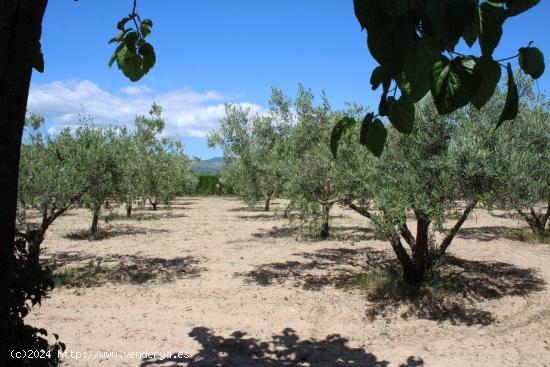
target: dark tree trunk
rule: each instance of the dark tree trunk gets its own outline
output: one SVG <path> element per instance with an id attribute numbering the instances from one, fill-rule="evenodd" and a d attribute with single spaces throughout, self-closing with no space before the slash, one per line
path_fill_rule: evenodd
<path id="1" fill-rule="evenodd" d="M 286 219 L 289 217 L 291 205 L 289 203 L 286 207 L 284 212 L 283 213 L 283 218 Z"/>
<path id="2" fill-rule="evenodd" d="M 132 211 L 132 204 L 130 203 L 126 205 L 126 217 L 131 217 Z"/>
<path id="3" fill-rule="evenodd" d="M 520 215 L 528 224 L 534 234 L 542 236 L 546 235 L 546 225 L 550 217 L 550 201 L 547 208 L 546 213 L 538 214 L 537 213 L 534 208 L 529 208 L 529 213 L 524 212 L 521 208 L 515 208 Z"/>
<path id="4" fill-rule="evenodd" d="M 320 236 L 322 239 L 326 239 L 329 237 L 330 233 L 329 221 L 330 217 L 330 212 L 331 206 L 329 205 L 323 205 L 321 206 L 322 214 L 322 221 L 321 225 Z"/>
<path id="5" fill-rule="evenodd" d="M 429 231 L 430 221 L 426 219 L 422 216 L 417 216 L 417 225 L 416 242 L 413 250 L 414 274 L 412 279 L 406 279 L 415 283 L 421 283 L 425 276 L 428 266 L 429 262 L 428 255 L 429 235 Z"/>
<path id="6" fill-rule="evenodd" d="M 157 204 L 156 200 L 154 201 L 150 198 L 148 198 L 149 201 L 152 206 L 154 211 L 158 210 L 157 209 Z"/>
<path id="7" fill-rule="evenodd" d="M 270 204 L 271 198 L 266 198 L 265 200 L 264 211 L 269 211 L 270 209 Z"/>
<path id="8" fill-rule="evenodd" d="M 406 282 L 410 284 L 415 283 L 415 267 L 413 261 L 403 246 L 398 234 L 393 232 L 390 239 L 390 243 L 402 267 L 403 271 L 403 277 Z"/>
<path id="9" fill-rule="evenodd" d="M 97 233 L 99 217 L 99 211 L 94 211 L 93 213 L 91 229 L 91 233 L 94 235 Z"/>
<path id="10" fill-rule="evenodd" d="M 2 206 L 0 213 L 0 366 L 6 366 L 8 362 L 8 345 L 9 295 L 13 269 L 17 195 L 20 149 L 33 63 L 33 57 L 36 53 L 40 38 L 42 18 L 47 4 L 47 0 L 0 0 L 0 140 L 0 202 Z"/>

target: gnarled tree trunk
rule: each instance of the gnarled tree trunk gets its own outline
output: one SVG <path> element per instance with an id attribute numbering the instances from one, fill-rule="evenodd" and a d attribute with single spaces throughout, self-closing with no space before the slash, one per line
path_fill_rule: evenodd
<path id="1" fill-rule="evenodd" d="M 38 49 L 41 32 L 42 19 L 48 0 L 0 0 L 0 157 L 0 202 L 2 206 L 0 213 L 0 366 L 8 365 L 9 305 L 9 293 L 11 288 L 14 259 L 14 247 L 20 148 L 34 57 Z"/>
<path id="2" fill-rule="evenodd" d="M 264 210 L 265 211 L 269 211 L 270 209 L 270 204 L 271 198 L 269 197 L 265 199 Z"/>
<path id="3" fill-rule="evenodd" d="M 132 211 L 133 207 L 132 209 L 132 203 L 128 203 L 126 206 L 126 217 L 131 217 Z"/>
<path id="4" fill-rule="evenodd" d="M 403 269 L 403 276 L 405 281 L 412 285 L 418 285 L 423 281 L 434 261 L 442 257 L 446 252 L 456 234 L 477 204 L 474 200 L 468 204 L 457 221 L 434 251 L 430 251 L 429 244 L 429 229 L 431 222 L 422 212 L 415 211 L 417 223 L 416 238 L 412 234 L 405 223 L 401 225 L 399 230 L 390 234 L 390 242 L 395 253 Z M 403 238 L 410 249 L 410 255 L 403 245 L 401 238 Z"/>
<path id="5" fill-rule="evenodd" d="M 549 202 L 545 213 L 537 213 L 534 207 L 529 208 L 529 213 L 525 213 L 520 207 L 516 208 L 517 211 L 523 219 L 527 222 L 531 229 L 534 234 L 542 236 L 547 234 L 547 225 L 550 219 L 550 202 Z"/>

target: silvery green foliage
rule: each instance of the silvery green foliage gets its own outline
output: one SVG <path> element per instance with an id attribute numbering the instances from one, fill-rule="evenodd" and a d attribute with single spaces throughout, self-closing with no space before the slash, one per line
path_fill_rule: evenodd
<path id="1" fill-rule="evenodd" d="M 286 162 L 290 124 L 288 116 L 272 110 L 266 115 L 252 114 L 250 109 L 228 104 L 226 108 L 226 116 L 220 120 L 220 128 L 209 136 L 209 145 L 222 147 L 224 155 L 224 169 L 222 177 L 223 182 L 231 186 L 244 202 L 250 205 L 254 205 L 261 201 L 265 204 L 265 209 L 269 211 L 269 204 L 270 200 L 280 195 L 287 179 L 286 174 Z"/>
<path id="2" fill-rule="evenodd" d="M 324 92 L 320 103 L 316 105 L 313 93 L 300 85 L 298 90 L 296 99 L 292 101 L 288 98 L 271 98 L 275 101 L 283 99 L 288 107 L 292 103 L 294 113 L 290 143 L 291 149 L 288 154 L 287 176 L 288 180 L 286 184 L 285 195 L 291 202 L 291 221 L 302 228 L 306 235 L 320 236 L 324 238 L 328 237 L 330 233 L 330 212 L 335 203 L 347 204 L 355 199 L 367 189 L 364 183 L 358 183 L 367 176 L 362 164 L 367 162 L 358 163 L 357 159 L 361 157 L 368 158 L 368 153 L 355 143 L 357 135 L 351 134 L 343 138 L 341 144 L 341 156 L 335 157 L 331 154 L 330 140 L 332 129 L 335 123 L 345 115 L 350 116 L 357 116 L 363 113 L 364 108 L 353 105 L 348 107 L 345 111 L 333 110 Z M 283 105 L 277 110 L 284 110 Z"/>
<path id="3" fill-rule="evenodd" d="M 58 135 L 53 136 L 43 131 L 43 118 L 32 115 L 27 121 L 26 139 L 21 150 L 21 168 L 18 197 L 20 205 L 20 209 L 33 208 L 39 211 L 42 217 L 41 229 L 43 233 L 55 219 L 71 206 L 82 200 L 92 192 L 96 192 L 106 185 L 111 185 L 112 169 L 114 160 L 109 154 L 105 145 L 108 139 L 108 135 L 96 128 L 89 126 L 78 127 L 73 133 L 69 128 L 64 129 Z M 21 230 L 29 233 L 30 227 L 25 223 L 21 223 Z M 84 115 L 80 122 L 85 123 L 90 122 Z"/>
<path id="4" fill-rule="evenodd" d="M 410 135 L 400 134 L 397 130 L 390 128 L 387 142 L 390 149 L 386 149 L 379 160 L 372 162 L 371 187 L 376 212 L 371 212 L 372 223 L 379 235 L 388 239 L 403 268 L 405 279 L 410 282 L 421 282 L 433 263 L 444 254 L 459 229 L 480 199 L 484 198 L 484 186 L 478 183 L 486 181 L 490 173 L 483 168 L 475 169 L 481 155 L 469 152 L 462 144 L 474 135 L 463 136 L 467 131 L 458 129 L 464 118 L 462 111 L 444 116 L 439 115 L 431 101 L 421 101 L 417 107 L 416 123 Z M 458 219 L 452 219 L 447 223 L 450 213 L 458 213 Z M 441 241 L 436 240 L 435 232 L 441 233 L 442 237 Z M 412 220 L 417 231 L 408 229 Z"/>
<path id="5" fill-rule="evenodd" d="M 179 194 L 191 192 L 197 181 L 196 177 L 191 172 L 189 168 L 189 161 L 181 143 L 161 136 L 166 124 L 162 116 L 162 109 L 158 104 L 153 104 L 148 116 L 137 116 L 135 122 L 137 129 L 132 136 L 131 143 L 133 153 L 130 157 L 125 177 L 127 191 L 130 195 L 125 199 L 127 204 L 133 199 L 143 203 L 148 200 L 155 204 L 160 203 L 168 204 Z"/>
<path id="6" fill-rule="evenodd" d="M 495 158 L 493 169 L 498 180 L 498 185 L 494 192 L 494 205 L 506 209 L 515 209 L 530 226 L 535 233 L 543 234 L 548 231 L 548 222 L 550 218 L 550 101 L 546 95 L 535 90 L 532 81 L 524 76 L 517 75 L 520 98 L 520 112 L 513 123 L 503 126 L 495 136 L 496 141 Z M 496 103 L 502 103 L 502 94 L 496 97 Z"/>

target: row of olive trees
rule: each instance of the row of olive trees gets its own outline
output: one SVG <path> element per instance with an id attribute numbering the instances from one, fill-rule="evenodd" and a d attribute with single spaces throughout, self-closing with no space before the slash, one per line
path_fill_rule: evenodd
<path id="1" fill-rule="evenodd" d="M 178 194 L 187 192 L 196 186 L 196 179 L 189 169 L 188 159 L 179 143 L 160 137 L 164 127 L 160 106 L 153 105 L 149 116 L 137 116 L 135 130 L 120 127 L 98 128 L 93 125 L 90 117 L 81 117 L 81 126 L 74 130 L 67 128 L 54 136 L 44 131 L 44 118 L 33 114 L 26 121 L 26 137 L 21 150 L 21 175 L 18 191 L 18 216 L 16 238 L 16 271 L 12 288 L 10 289 L 9 322 L 12 331 L 9 342 L 14 349 L 21 350 L 39 347 L 47 351 L 48 359 L 43 361 L 45 365 L 56 365 L 58 361 L 57 350 L 64 349 L 64 344 L 58 341 L 51 348 L 44 337 L 45 331 L 24 324 L 24 319 L 34 305 L 40 303 L 54 287 L 51 270 L 40 262 L 40 247 L 50 226 L 71 207 L 78 206 L 88 208 L 92 213 L 91 235 L 96 235 L 101 210 L 116 203 L 126 205 L 127 215 L 131 215 L 131 208 L 134 203 L 144 204 L 146 200 L 151 202 L 156 210 L 157 203 L 167 203 Z"/>
<path id="2" fill-rule="evenodd" d="M 444 255 L 460 228 L 478 204 L 483 203 L 486 207 L 516 210 L 539 236 L 547 233 L 550 219 L 550 104 L 545 94 L 535 93 L 531 80 L 517 75 L 520 97 L 520 114 L 515 120 L 495 131 L 494 115 L 505 103 L 505 95 L 500 88 L 482 111 L 469 107 L 444 116 L 440 116 L 430 100 L 421 101 L 416 108 L 415 124 L 410 135 L 401 134 L 394 128 L 388 127 L 387 148 L 378 159 L 356 142 L 368 138 L 360 128 L 349 129 L 340 140 L 337 155 L 331 154 L 331 134 L 333 126 L 345 116 L 355 117 L 364 113 L 364 108 L 350 105 L 345 111 L 332 111 L 325 95 L 320 105 L 315 105 L 312 93 L 300 87 L 295 102 L 274 89 L 270 112 L 263 116 L 253 115 L 248 111 L 230 106 L 218 132 L 211 137 L 223 147 L 228 170 L 226 177 L 237 188 L 237 192 L 251 204 L 262 198 L 282 197 L 290 200 L 291 216 L 323 238 L 330 235 L 330 210 L 336 203 L 350 208 L 368 218 L 378 234 L 389 242 L 402 266 L 405 279 L 412 283 L 421 281 L 434 263 Z M 270 131 L 267 145 L 258 131 Z M 269 191 L 276 184 L 278 191 Z"/>
<path id="3" fill-rule="evenodd" d="M 177 195 L 194 187 L 196 179 L 189 169 L 188 160 L 180 143 L 159 136 L 164 128 L 160 107 L 153 104 L 149 116 L 136 116 L 136 130 L 130 130 L 125 127 L 98 128 L 93 125 L 90 116 L 81 116 L 82 125 L 72 132 L 68 127 L 55 136 L 44 132 L 43 118 L 32 114 L 27 123 L 27 137 L 21 153 L 21 178 L 19 186 L 19 235 L 31 243 L 38 244 L 42 242 L 44 234 L 52 222 L 72 206 L 81 206 L 89 209 L 92 213 L 91 234 L 96 235 L 101 211 L 115 203 L 125 204 L 128 217 L 135 203 L 144 204 L 148 200 L 156 211 L 158 202 L 167 203 Z M 41 215 L 40 225 L 32 225 L 25 217 L 28 208 L 36 209 Z"/>

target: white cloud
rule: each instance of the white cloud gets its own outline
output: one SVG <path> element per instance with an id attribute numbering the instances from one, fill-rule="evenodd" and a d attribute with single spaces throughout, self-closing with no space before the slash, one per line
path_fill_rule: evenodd
<path id="1" fill-rule="evenodd" d="M 102 89 L 92 81 L 60 81 L 44 84 L 32 84 L 29 96 L 28 110 L 42 115 L 52 124 L 51 131 L 57 131 L 63 127 L 73 125 L 79 125 L 79 115 L 82 111 L 92 116 L 97 125 L 132 125 L 136 115 L 146 115 L 154 101 L 163 107 L 163 114 L 166 124 L 166 135 L 174 137 L 205 137 L 209 132 L 217 127 L 219 119 L 225 115 L 224 104 L 226 97 L 217 91 L 209 91 L 202 93 L 196 92 L 188 88 L 164 93 L 155 94 L 150 88 L 142 86 L 129 86 L 122 89 L 124 96 L 114 95 Z M 250 107 L 251 111 L 260 113 L 264 110 L 260 106 L 244 102 L 238 104 L 244 107 Z"/>
<path id="2" fill-rule="evenodd" d="M 137 86 L 131 85 L 121 89 L 122 92 L 129 95 L 135 95 L 147 93 L 153 92 L 152 91 L 149 87 L 145 86 Z"/>

